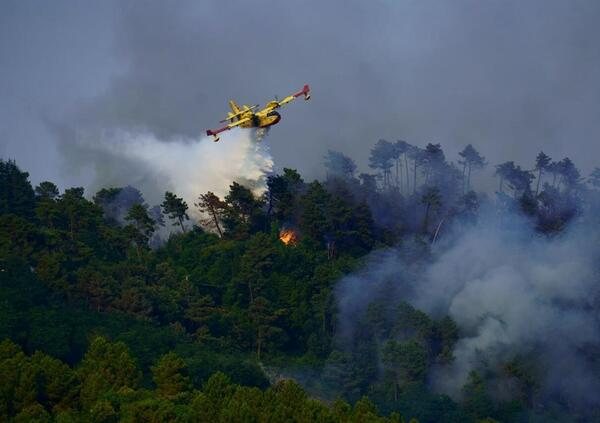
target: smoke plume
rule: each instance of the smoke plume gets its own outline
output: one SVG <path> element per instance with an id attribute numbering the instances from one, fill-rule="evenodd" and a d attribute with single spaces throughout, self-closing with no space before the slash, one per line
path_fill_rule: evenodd
<path id="1" fill-rule="evenodd" d="M 79 132 L 73 136 L 64 152 L 70 162 L 76 161 L 85 167 L 93 169 L 92 190 L 103 187 L 132 185 L 140 189 L 149 203 L 160 203 L 166 189 L 185 199 L 193 214 L 193 205 L 200 194 L 210 191 L 221 197 L 227 194 L 230 184 L 235 181 L 247 186 L 259 195 L 265 189 L 266 175 L 272 171 L 273 161 L 266 144 L 262 142 L 257 142 L 252 131 L 237 129 L 223 135 L 220 142 L 216 143 L 209 137 L 196 138 L 174 137 L 167 140 L 161 139 L 152 133 L 120 130 L 105 130 L 98 132 Z"/>
<path id="2" fill-rule="evenodd" d="M 600 348 L 598 303 L 600 291 L 598 257 L 599 233 L 581 220 L 574 223 L 558 237 L 548 238 L 538 236 L 525 219 L 517 215 L 501 216 L 497 213 L 483 212 L 477 224 L 454 229 L 454 236 L 433 252 L 431 262 L 418 264 L 402 258 L 400 249 L 377 253 L 365 269 L 342 279 L 337 286 L 337 298 L 340 309 L 340 336 L 353 337 L 352 328 L 369 303 L 377 298 L 394 296 L 398 302 L 405 301 L 435 317 L 450 315 L 459 326 L 460 338 L 454 349 L 454 359 L 451 364 L 434 369 L 429 376 L 432 387 L 457 399 L 470 371 L 500 372 L 502 365 L 517 357 L 531 357 L 539 367 L 541 380 L 539 392 L 543 397 L 551 396 L 568 400 L 572 404 L 598 404 L 600 377 L 592 352 Z M 490 391 L 500 398 L 507 398 L 507 381 L 498 375 L 491 377 Z"/>

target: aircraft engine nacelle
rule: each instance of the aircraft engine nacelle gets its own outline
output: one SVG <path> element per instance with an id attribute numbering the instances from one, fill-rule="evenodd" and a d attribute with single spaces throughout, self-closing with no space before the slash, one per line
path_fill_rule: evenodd
<path id="1" fill-rule="evenodd" d="M 260 123 L 256 126 L 263 127 L 268 127 L 276 124 L 281 120 L 281 116 L 278 112 L 274 111 L 270 111 L 266 116 L 260 118 Z"/>
<path id="2" fill-rule="evenodd" d="M 304 96 L 305 101 L 309 100 L 311 97 L 310 93 L 310 89 L 308 85 L 305 85 L 303 88 L 302 93 Z"/>

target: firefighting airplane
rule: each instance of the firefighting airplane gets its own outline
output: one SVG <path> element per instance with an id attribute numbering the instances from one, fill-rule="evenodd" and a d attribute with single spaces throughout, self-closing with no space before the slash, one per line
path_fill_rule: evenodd
<path id="1" fill-rule="evenodd" d="M 228 101 L 232 111 L 233 112 L 229 112 L 227 118 L 220 123 L 229 122 L 226 126 L 216 130 L 207 130 L 207 135 L 213 136 L 215 142 L 219 141 L 219 133 L 229 130 L 235 127 L 250 128 L 259 128 L 264 133 L 265 130 L 279 122 L 281 118 L 280 114 L 275 110 L 294 100 L 303 94 L 305 100 L 310 100 L 310 90 L 309 85 L 304 85 L 302 90 L 283 99 L 270 101 L 263 109 L 255 112 L 253 110 L 258 108 L 258 104 L 250 107 L 244 104 L 241 109 L 233 100 Z"/>

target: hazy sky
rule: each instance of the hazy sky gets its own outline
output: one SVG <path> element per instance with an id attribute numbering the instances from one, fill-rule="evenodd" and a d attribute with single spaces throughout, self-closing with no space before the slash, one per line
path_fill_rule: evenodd
<path id="1" fill-rule="evenodd" d="M 416 144 L 441 143 L 451 160 L 466 143 L 473 143 L 493 164 L 510 159 L 529 167 L 540 149 L 558 160 L 568 154 L 586 173 L 600 162 L 600 3 L 596 0 L 467 0 L 439 1 L 415 0 L 264 1 L 230 0 L 138 2 L 25 1 L 1 0 L 0 9 L 0 157 L 16 159 L 19 165 L 30 172 L 35 183 L 47 178 L 63 184 L 81 184 L 68 170 L 77 165 L 87 166 L 92 159 L 66 155 L 71 141 L 62 129 L 145 129 L 166 140 L 180 135 L 200 138 L 207 128 L 215 128 L 226 113 L 229 97 L 241 103 L 265 103 L 276 94 L 282 97 L 309 83 L 314 91 L 312 101 L 291 103 L 282 111 L 283 119 L 267 137 L 277 168 L 294 167 L 309 176 L 320 176 L 322 156 L 330 148 L 352 155 L 364 172 L 369 149 L 379 138 L 402 139 Z"/>

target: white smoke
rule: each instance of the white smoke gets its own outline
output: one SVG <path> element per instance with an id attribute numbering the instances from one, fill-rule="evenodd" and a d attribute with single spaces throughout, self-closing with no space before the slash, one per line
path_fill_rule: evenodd
<path id="1" fill-rule="evenodd" d="M 600 377 L 584 351 L 591 347 L 597 350 L 600 346 L 597 303 L 600 285 L 598 262 L 598 240 L 596 234 L 578 222 L 559 238 L 548 239 L 536 236 L 530 226 L 515 216 L 509 226 L 492 218 L 483 219 L 478 225 L 462 234 L 453 246 L 442 253 L 428 270 L 412 301 L 415 306 L 434 313 L 446 312 L 456 321 L 461 330 L 462 336 L 455 349 L 455 360 L 449 368 L 442 368 L 434 376 L 434 382 L 443 391 L 456 395 L 459 388 L 466 382 L 469 371 L 479 369 L 483 363 L 494 368 L 520 355 L 536 354 L 536 359 L 546 373 L 542 388 L 550 394 L 560 394 L 575 401 L 591 401 L 600 387 Z"/>
<path id="2" fill-rule="evenodd" d="M 76 136 L 76 145 L 70 144 L 68 154 L 76 156 L 77 161 L 86 163 L 94 169 L 94 179 L 92 189 L 115 186 L 131 185 L 141 190 L 148 202 L 159 203 L 167 190 L 171 191 L 185 200 L 190 208 L 190 213 L 197 214 L 193 205 L 201 194 L 211 191 L 221 197 L 227 194 L 230 184 L 235 181 L 251 189 L 257 196 L 266 190 L 266 176 L 273 170 L 273 160 L 265 143 L 256 141 L 253 132 L 249 130 L 235 129 L 223 135 L 220 141 L 215 143 L 212 138 L 204 137 L 196 139 L 179 137 L 162 140 L 152 133 L 117 130 L 87 133 L 79 132 Z"/>
<path id="3" fill-rule="evenodd" d="M 436 318 L 449 314 L 459 326 L 460 338 L 454 350 L 455 360 L 448 366 L 437 368 L 430 376 L 434 388 L 457 398 L 471 370 L 498 371 L 502 365 L 518 356 L 531 356 L 542 371 L 541 394 L 558 395 L 574 403 L 597 403 L 600 390 L 600 373 L 594 358 L 600 350 L 600 321 L 599 302 L 600 294 L 599 237 L 596 228 L 582 222 L 576 222 L 561 235 L 550 239 L 537 235 L 529 223 L 516 215 L 506 219 L 492 213 L 484 213 L 476 225 L 464 228 L 438 252 L 434 252 L 433 261 L 416 271 L 394 251 L 376 254 L 370 265 L 360 273 L 348 276 L 339 282 L 336 293 L 340 310 L 340 324 L 348 335 L 356 318 L 371 299 L 394 296 L 399 301 L 405 300 Z M 502 396 L 501 380 L 496 380 L 495 393 Z"/>

